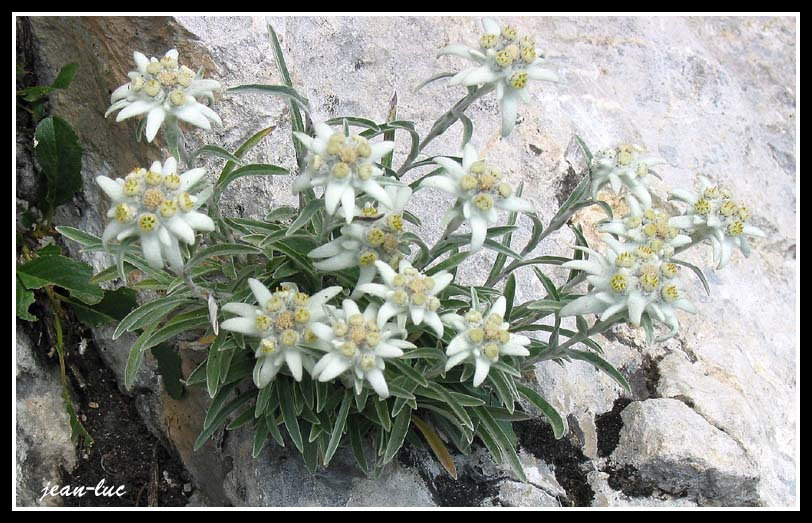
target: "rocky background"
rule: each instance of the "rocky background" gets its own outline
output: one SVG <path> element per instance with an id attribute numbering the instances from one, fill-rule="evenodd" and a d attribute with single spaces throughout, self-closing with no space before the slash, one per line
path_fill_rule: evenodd
<path id="1" fill-rule="evenodd" d="M 185 505 L 395 505 L 616 506 L 795 505 L 797 476 L 796 169 L 796 22 L 795 18 L 541 17 L 502 19 L 535 36 L 563 82 L 531 86 L 531 103 L 522 107 L 514 134 L 502 140 L 498 107 L 492 95 L 478 101 L 467 111 L 475 125 L 474 144 L 516 182 L 525 181 L 525 193 L 546 223 L 583 174 L 584 161 L 571 141 L 576 133 L 593 149 L 622 142 L 637 142 L 670 162 L 654 185 L 655 198 L 664 203 L 668 188 L 691 186 L 694 173 L 703 172 L 727 186 L 753 210 L 753 221 L 769 238 L 755 241 L 749 261 L 737 254 L 723 271 L 711 270 L 709 248 L 691 249 L 686 258 L 706 269 L 713 295 L 692 281 L 698 315 L 683 315 L 680 335 L 664 344 L 647 345 L 639 331 L 622 326 L 600 340 L 608 359 L 631 380 L 635 393 L 628 395 L 586 363 L 538 365 L 533 384 L 569 421 L 567 437 L 556 441 L 544 419 L 516 424 L 529 484 L 518 483 L 483 452 L 455 457 L 460 479 L 454 482 L 423 449 L 407 446 L 379 481 L 369 480 L 356 471 L 350 453 L 339 453 L 329 469 L 310 476 L 297 456 L 272 444 L 252 460 L 250 432 L 228 431 L 193 454 L 207 399 L 205 391 L 190 391 L 182 401 L 170 399 L 149 356 L 117 417 L 101 411 L 97 442 L 145 424 L 166 455 L 150 482 L 184 486 L 162 503 Z M 114 177 L 162 157 L 157 148 L 134 142 L 135 121 L 118 124 L 103 118 L 111 91 L 125 81 L 134 49 L 158 57 L 171 47 L 180 50 L 182 63 L 201 66 L 228 87 L 246 83 L 281 83 L 265 29 L 270 22 L 278 32 L 295 85 L 311 102 L 317 119 L 351 114 L 383 121 L 393 92 L 398 92 L 398 118 L 413 120 L 423 135 L 438 116 L 465 93 L 439 81 L 414 94 L 413 86 L 437 72 L 460 70 L 462 58 L 433 56 L 443 45 L 477 42 L 479 22 L 467 17 L 269 17 L 82 18 L 34 17 L 17 21 L 17 55 L 27 61 L 39 84 L 49 84 L 62 64 L 78 61 L 82 68 L 70 89 L 52 96 L 52 111 L 74 125 L 84 146 L 84 192 L 59 210 L 55 222 L 101 234 L 107 203 L 93 179 L 100 174 Z M 52 355 L 27 325 L 17 327 L 17 504 L 35 506 L 46 480 L 64 485 L 90 455 L 71 446 Z M 260 128 L 277 127 L 251 154 L 250 160 L 294 167 L 288 110 L 283 100 L 255 95 L 221 95 L 215 108 L 224 120 L 224 128 L 187 135 L 192 147 L 211 142 L 232 150 Z M 236 181 L 224 199 L 223 215 L 259 217 L 277 205 L 295 203 L 290 193 L 291 176 Z M 98 395 L 122 395 L 124 368 L 131 339 L 110 340 L 112 327 L 88 332 L 89 347 L 107 367 L 84 377 L 90 382 L 106 372 L 120 387 Z M 19 213 L 34 198 L 30 138 L 18 126 L 16 191 Z M 446 197 L 426 190 L 412 199 L 427 241 L 436 240 Z M 459 274 L 465 281 L 483 282 L 493 255 L 484 253 L 467 259 Z M 457 125 L 426 149 L 428 155 L 456 153 L 462 132 Z M 563 254 L 574 239 L 564 230 L 541 243 L 536 253 Z M 519 273 L 518 299 L 529 299 L 543 291 L 532 274 Z M 113 262 L 109 256 L 82 254 L 69 242 L 71 254 L 101 269 Z M 592 210 L 575 217 L 597 239 L 591 225 L 600 215 Z M 90 416 L 92 396 L 85 391 L 77 397 L 79 411 Z M 408 138 L 397 135 L 396 166 L 406 156 Z M 513 245 L 526 241 L 531 226 L 523 217 Z M 200 356 L 183 354 L 187 374 Z M 211 159 L 208 165 L 219 171 L 223 161 Z"/>

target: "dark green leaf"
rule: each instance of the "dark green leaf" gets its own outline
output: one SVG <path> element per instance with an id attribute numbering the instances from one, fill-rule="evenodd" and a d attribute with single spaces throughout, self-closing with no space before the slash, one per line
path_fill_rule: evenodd
<path id="1" fill-rule="evenodd" d="M 15 277 L 16 285 L 16 316 L 27 321 L 36 321 L 39 319 L 29 313 L 29 307 L 35 300 L 33 292 L 25 288 L 20 281 L 19 275 Z"/>
<path id="2" fill-rule="evenodd" d="M 325 452 L 323 462 L 325 467 L 329 464 L 340 442 L 347 419 L 350 406 L 352 404 L 351 391 L 347 390 L 345 392 L 343 400 L 330 436 L 329 444 Z"/>
<path id="3" fill-rule="evenodd" d="M 552 405 L 549 404 L 542 396 L 532 389 L 517 382 L 516 386 L 520 394 L 541 411 L 551 424 L 553 429 L 555 438 L 560 439 L 566 432 L 566 424 L 564 420 Z"/>
<path id="4" fill-rule="evenodd" d="M 162 378 L 163 383 L 170 397 L 176 400 L 180 400 L 183 396 L 184 388 L 182 381 L 183 378 L 181 366 L 181 361 L 178 352 L 172 344 L 168 343 L 164 343 L 152 348 L 152 353 L 155 357 L 158 363 L 158 371 Z"/>
<path id="5" fill-rule="evenodd" d="M 402 445 L 409 427 L 411 418 L 411 411 L 404 408 L 394 420 L 393 424 L 382 460 L 384 464 L 390 462 L 394 457 Z"/>
<path id="6" fill-rule="evenodd" d="M 35 154 L 43 175 L 45 186 L 41 192 L 41 206 L 47 216 L 58 206 L 71 200 L 74 193 L 82 188 L 81 166 L 82 150 L 78 138 L 71 126 L 67 122 L 56 116 L 51 116 L 44 119 L 38 124 L 35 134 L 36 141 Z"/>
<path id="7" fill-rule="evenodd" d="M 103 297 L 103 290 L 98 285 L 90 283 L 92 272 L 90 265 L 59 255 L 51 255 L 36 258 L 17 267 L 17 274 L 24 287 L 30 290 L 42 288 L 47 285 L 55 285 L 66 289 L 72 297 L 88 304 L 98 303 Z"/>

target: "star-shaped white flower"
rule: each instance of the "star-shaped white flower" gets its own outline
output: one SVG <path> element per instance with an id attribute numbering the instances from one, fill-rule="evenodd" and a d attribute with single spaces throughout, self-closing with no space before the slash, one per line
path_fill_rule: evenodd
<path id="1" fill-rule="evenodd" d="M 146 114 L 145 137 L 149 143 L 153 140 L 165 119 L 169 115 L 206 130 L 211 128 L 211 122 L 222 125 L 220 117 L 209 107 L 196 101 L 196 97 L 203 96 L 213 102 L 213 91 L 221 88 L 219 82 L 209 79 L 204 79 L 187 66 L 178 66 L 178 50 L 172 49 L 159 60 L 154 57 L 149 59 L 139 51 L 133 54 L 137 70 L 129 72 L 130 82 L 119 87 L 111 95 L 111 105 L 104 117 L 120 109 L 115 121 L 119 122 L 131 117 Z"/>
<path id="2" fill-rule="evenodd" d="M 625 199 L 635 215 L 640 215 L 644 209 L 651 207 L 651 197 L 648 187 L 650 168 L 654 166 L 667 163 L 662 159 L 654 156 L 642 155 L 644 151 L 640 146 L 629 144 L 623 144 L 615 148 L 608 148 L 598 151 L 592 159 L 591 168 L 591 195 L 593 199 L 597 199 L 598 192 L 609 184 L 614 194 L 620 194 L 624 186 L 628 191 Z"/>
<path id="3" fill-rule="evenodd" d="M 413 344 L 401 338 L 404 332 L 393 325 L 378 326 L 376 319 L 378 312 L 377 306 L 369 304 L 362 314 L 356 303 L 349 299 L 343 301 L 342 308 L 332 311 L 331 325 L 315 321 L 311 326 L 313 333 L 326 344 L 328 351 L 313 368 L 313 377 L 321 382 L 330 381 L 350 370 L 356 394 L 360 394 L 365 382 L 369 383 L 382 400 L 389 396 L 389 391 L 384 375 L 385 359 L 403 356 L 403 349 L 414 348 Z"/>
<path id="4" fill-rule="evenodd" d="M 162 164 L 156 160 L 149 169 L 136 168 L 124 178 L 111 179 L 105 176 L 97 176 L 96 181 L 114 204 L 106 215 L 114 219 L 105 229 L 102 239 L 105 246 L 114 238 L 120 241 L 135 235 L 139 236 L 144 256 L 151 267 L 158 268 L 164 267 L 164 257 L 168 260 L 171 267 L 179 272 L 184 266 L 178 240 L 190 245 L 195 243 L 195 231 L 213 231 L 216 225 L 208 216 L 195 210 L 201 204 L 196 197 L 190 195 L 187 190 L 205 175 L 205 168 L 192 169 L 177 175 L 177 161 L 171 157 Z"/>
<path id="5" fill-rule="evenodd" d="M 697 241 L 710 240 L 713 248 L 712 255 L 713 262 L 719 270 L 728 263 L 734 247 L 738 247 L 746 258 L 750 255 L 750 248 L 746 236 L 761 237 L 767 236 L 763 231 L 747 223 L 750 217 L 749 208 L 734 201 L 730 192 L 713 184 L 708 178 L 699 175 L 698 179 L 701 189 L 698 194 L 687 190 L 679 189 L 672 191 L 669 199 L 679 200 L 691 205 L 684 214 L 670 219 L 669 224 L 689 231 Z"/>
<path id="6" fill-rule="evenodd" d="M 309 252 L 308 257 L 323 259 L 313 264 L 316 269 L 326 271 L 337 271 L 358 266 L 360 270 L 356 291 L 360 285 L 373 281 L 377 271 L 376 262 L 382 260 L 396 268 L 404 256 L 409 254 L 409 245 L 401 240 L 403 229 L 403 211 L 412 192 L 410 188 L 389 186 L 385 189 L 394 205 L 390 207 L 382 204 L 379 208 L 367 205 L 362 209 L 356 209 L 356 214 L 360 214 L 361 218 L 341 228 L 339 237 Z M 357 292 L 353 292 L 353 297 L 357 297 Z"/>
<path id="7" fill-rule="evenodd" d="M 632 247 L 645 246 L 651 248 L 658 257 L 662 259 L 670 258 L 677 248 L 691 243 L 691 237 L 682 233 L 681 229 L 669 225 L 670 216 L 666 213 L 649 208 L 644 210 L 639 215 L 633 212 L 622 219 L 617 219 L 604 223 L 599 226 L 600 231 L 617 235 L 624 239 L 625 244 Z"/>
<path id="8" fill-rule="evenodd" d="M 671 330 L 661 340 L 673 336 L 680 327 L 674 309 L 679 309 L 693 313 L 697 312 L 694 305 L 687 300 L 678 280 L 679 267 L 676 263 L 663 261 L 648 246 L 636 246 L 623 244 L 607 236 L 604 240 L 609 248 L 606 256 L 585 247 L 576 247 L 592 256 L 587 260 L 575 260 L 564 263 L 562 267 L 584 271 L 588 274 L 587 281 L 594 286 L 589 293 L 574 300 L 563 307 L 560 312 L 561 317 L 588 314 L 600 314 L 600 320 L 604 321 L 617 314 L 626 313 L 629 321 L 639 328 L 643 312 L 648 311 L 654 319 L 669 326 Z"/>
<path id="9" fill-rule="evenodd" d="M 258 388 L 262 388 L 272 381 L 285 363 L 296 381 L 301 381 L 303 364 L 311 369 L 314 363 L 305 361 L 309 358 L 300 348 L 300 343 L 313 343 L 317 341 L 310 328 L 312 322 L 321 320 L 325 317 L 324 305 L 341 291 L 341 287 L 336 286 L 327 288 L 311 296 L 299 291 L 294 283 L 284 283 L 273 293 L 258 280 L 250 278 L 248 282 L 259 307 L 253 304 L 232 302 L 223 306 L 222 310 L 239 315 L 221 322 L 222 329 L 240 333 L 260 339 L 255 352 L 256 362 L 253 374 L 254 383 Z"/>
<path id="10" fill-rule="evenodd" d="M 530 339 L 526 336 L 508 332 L 509 323 L 504 321 L 504 315 L 506 308 L 506 299 L 501 295 L 484 314 L 479 310 L 471 310 L 463 316 L 453 313 L 443 315 L 442 319 L 456 329 L 458 333 L 447 346 L 446 353 L 448 357 L 445 368 L 447 371 L 465 361 L 472 361 L 475 365 L 473 384 L 476 388 L 485 380 L 492 365 L 498 361 L 501 356 L 526 356 L 530 354 L 526 346 L 530 344 Z"/>
<path id="11" fill-rule="evenodd" d="M 384 303 L 379 309 L 377 319 L 378 326 L 382 327 L 392 317 L 396 315 L 405 319 L 408 311 L 414 325 L 420 325 L 423 321 L 434 330 L 438 337 L 443 337 L 443 324 L 437 312 L 440 306 L 440 301 L 436 296 L 446 288 L 453 279 L 453 275 L 445 270 L 431 276 L 425 276 L 418 271 L 406 260 L 401 260 L 397 273 L 386 263 L 380 261 L 374 262 L 385 284 L 369 283 L 358 286 L 358 291 L 385 299 Z"/>
<path id="12" fill-rule="evenodd" d="M 449 193 L 457 197 L 454 207 L 447 212 L 443 219 L 444 226 L 454 220 L 468 219 L 472 231 L 471 242 L 471 252 L 476 252 L 484 245 L 488 225 L 498 222 L 497 208 L 512 212 L 533 213 L 534 209 L 531 203 L 514 195 L 512 186 L 503 179 L 503 174 L 483 160 L 479 160 L 479 156 L 472 144 L 468 143 L 464 146 L 462 165 L 449 158 L 443 157 L 434 158 L 434 162 L 445 170 L 444 174 L 428 177 L 421 182 L 421 187 L 433 187 Z"/>
<path id="13" fill-rule="evenodd" d="M 297 193 L 308 187 L 324 187 L 325 209 L 329 215 L 333 216 L 340 205 L 347 223 L 351 223 L 356 207 L 355 199 L 358 193 L 364 192 L 374 199 L 389 207 L 394 206 L 390 197 L 381 185 L 383 170 L 376 165 L 382 157 L 393 150 L 395 144 L 391 140 L 372 144 L 360 135 L 347 136 L 342 132 L 334 132 L 328 124 L 320 123 L 314 126 L 316 136 L 312 137 L 300 132 L 293 133 L 308 151 L 306 158 L 306 168 L 294 181 L 293 190 Z"/>
<path id="14" fill-rule="evenodd" d="M 541 67 L 543 52 L 536 48 L 534 38 L 526 36 L 520 37 L 515 28 L 509 25 L 502 27 L 493 19 L 483 18 L 482 23 L 485 34 L 480 38 L 480 48 L 473 48 L 462 45 L 453 45 L 441 49 L 437 55 L 455 55 L 477 62 L 479 65 L 461 71 L 451 79 L 450 83 L 471 86 L 483 84 L 493 84 L 496 90 L 496 95 L 502 111 L 502 136 L 508 136 L 514 127 L 519 103 L 529 100 L 526 87 L 528 80 L 558 81 L 557 75 Z"/>

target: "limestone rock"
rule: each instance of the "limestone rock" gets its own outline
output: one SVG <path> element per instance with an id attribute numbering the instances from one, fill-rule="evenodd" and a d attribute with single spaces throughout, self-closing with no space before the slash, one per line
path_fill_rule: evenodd
<path id="1" fill-rule="evenodd" d="M 505 17 L 503 21 L 535 34 L 562 83 L 531 86 L 531 102 L 521 107 L 513 135 L 501 140 L 499 110 L 492 95 L 474 103 L 467 113 L 475 125 L 474 142 L 483 156 L 500 165 L 511 183 L 525 182 L 525 193 L 546 224 L 583 172 L 571 135 L 579 134 L 592 149 L 627 141 L 637 142 L 670 162 L 652 188 L 656 202 L 665 202 L 668 189 L 690 185 L 695 170 L 705 171 L 749 202 L 755 224 L 769 233 L 769 239 L 755 241 L 749 261 L 737 254 L 723 271 L 707 271 L 714 294 L 708 298 L 697 281 L 690 290 L 699 310 L 697 317 L 681 316 L 681 336 L 659 347 L 647 347 L 631 334 L 617 332 L 602 342 L 608 360 L 628 375 L 651 370 L 648 383 L 634 393 L 679 398 L 692 404 L 696 412 L 673 399 L 633 403 L 623 417 L 645 427 L 649 402 L 667 401 L 702 434 L 713 434 L 729 457 L 739 452 L 755 463 L 746 474 L 698 458 L 696 467 L 721 466 L 722 477 L 688 481 L 708 501 L 794 505 L 797 477 L 796 402 L 796 276 L 796 20 L 791 17 Z M 453 56 L 434 60 L 434 52 L 445 45 L 477 41 L 479 22 L 470 17 L 31 17 L 29 33 L 39 84 L 49 83 L 62 65 L 78 60 L 81 68 L 71 89 L 52 95 L 51 109 L 74 125 L 83 145 L 83 192 L 58 211 L 54 221 L 100 235 L 109 203 L 93 181 L 98 174 L 114 177 L 163 157 L 161 134 L 155 144 L 134 143 L 135 118 L 119 124 L 103 118 L 111 91 L 124 82 L 135 49 L 156 56 L 173 47 L 226 86 L 280 82 L 265 28 L 271 22 L 279 35 L 295 86 L 310 100 L 315 120 L 351 114 L 383 121 L 392 92 L 398 92 L 398 118 L 413 120 L 423 136 L 436 118 L 466 92 L 439 81 L 413 93 L 416 83 L 440 71 L 459 70 L 466 62 Z M 372 497 L 374 489 L 343 469 L 328 476 L 344 484 L 336 491 L 310 478 L 293 456 L 285 464 L 288 481 L 299 490 L 284 497 L 254 475 L 258 461 L 246 456 L 244 443 L 225 437 L 224 452 L 209 448 L 204 460 L 187 445 L 202 422 L 205 395 L 193 407 L 169 402 L 148 360 L 137 381 L 139 408 L 150 426 L 177 447 L 201 489 L 206 477 L 222 478 L 231 458 L 230 486 L 205 492 L 217 503 L 319 502 L 344 505 L 358 491 Z M 261 128 L 276 128 L 246 159 L 294 168 L 288 109 L 281 98 L 223 93 L 214 106 L 225 125 L 210 132 L 191 129 L 185 135 L 191 148 L 210 143 L 232 150 Z M 584 453 L 596 459 L 594 417 L 611 409 L 621 389 L 582 361 L 560 367 L 548 361 L 536 369 L 537 386 L 583 436 Z M 276 176 L 237 180 L 222 198 L 222 214 L 259 218 L 278 205 L 296 203 L 290 192 L 292 177 Z M 417 231 L 430 244 L 441 234 L 438 224 L 450 197 L 419 190 L 412 203 L 424 225 Z M 130 340 L 109 340 L 109 330 L 94 331 L 106 362 L 121 378 Z M 484 251 L 465 260 L 457 276 L 462 284 L 483 282 L 495 253 Z M 31 159 L 18 147 L 17 197 L 33 194 Z M 543 241 L 532 254 L 566 254 L 573 239 L 566 228 Z M 518 269 L 517 299 L 543 298 L 543 289 L 530 270 Z M 453 154 L 459 150 L 461 132 L 457 125 L 427 148 L 426 155 Z M 71 255 L 101 270 L 114 263 L 110 255 L 80 253 L 77 244 L 66 242 Z M 521 248 L 530 236 L 530 220 L 520 218 L 512 247 Z M 398 132 L 394 163 L 399 166 L 409 150 L 409 137 Z M 412 471 L 398 467 L 380 483 L 413 481 Z M 687 252 L 686 260 L 710 269 L 704 248 Z M 584 214 L 587 238 L 594 243 L 597 214 Z M 718 486 L 745 484 L 746 495 L 713 490 Z M 216 176 L 223 161 L 206 157 L 200 162 Z M 567 272 L 554 267 L 545 269 L 553 281 L 562 282 Z M 425 502 L 424 492 L 417 488 L 405 503 Z M 405 177 L 409 182 L 427 171 L 417 168 Z M 533 496 L 517 495 L 515 501 L 533 503 Z M 664 441 L 659 452 L 675 451 Z M 681 353 L 694 363 L 679 361 Z"/>
<path id="2" fill-rule="evenodd" d="M 16 472 L 16 497 L 18 506 L 54 506 L 61 505 L 62 498 L 58 496 L 42 496 L 44 487 L 62 486 L 60 466 L 69 471 L 76 465 L 77 458 L 74 446 L 70 439 L 70 425 L 64 406 L 58 369 L 44 367 L 34 354 L 30 338 L 18 329 L 16 337 L 17 370 L 16 379 Z"/>
<path id="3" fill-rule="evenodd" d="M 697 413 L 678 400 L 662 398 L 632 403 L 622 413 L 624 425 L 621 430 L 619 443 L 611 457 L 616 464 L 633 466 L 645 479 L 655 482 L 660 489 L 674 494 L 685 493 L 697 499 L 701 504 L 735 506 L 756 504 L 758 479 L 757 470 L 752 460 L 736 442 L 725 433 L 711 426 Z"/>

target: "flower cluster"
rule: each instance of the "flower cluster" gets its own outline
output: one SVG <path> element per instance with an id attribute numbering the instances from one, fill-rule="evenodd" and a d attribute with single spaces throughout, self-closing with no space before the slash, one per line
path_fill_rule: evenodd
<path id="1" fill-rule="evenodd" d="M 407 261 L 402 259 L 396 272 L 386 263 L 379 261 L 375 263 L 385 284 L 368 283 L 357 287 L 360 292 L 383 298 L 385 302 L 378 312 L 377 322 L 380 327 L 393 316 L 397 315 L 405 320 L 407 311 L 413 323 L 419 326 L 423 321 L 434 330 L 438 337 L 442 338 L 443 332 L 442 322 L 437 312 L 440 306 L 440 302 L 436 295 L 443 291 L 453 279 L 453 275 L 446 271 L 441 271 L 432 276 L 424 276 Z"/>
<path id="2" fill-rule="evenodd" d="M 160 60 L 154 57 L 149 59 L 140 52 L 134 52 L 133 56 L 137 69 L 128 73 L 130 81 L 113 91 L 111 98 L 111 105 L 105 114 L 106 118 L 110 113 L 120 110 L 116 118 L 117 123 L 131 117 L 146 114 L 145 137 L 150 143 L 168 115 L 207 130 L 211 128 L 211 122 L 222 125 L 221 119 L 213 110 L 197 101 L 196 97 L 203 96 L 213 102 L 213 92 L 221 87 L 218 81 L 203 78 L 188 67 L 179 65 L 177 50 L 171 49 Z"/>
<path id="3" fill-rule="evenodd" d="M 567 268 L 584 271 L 588 274 L 587 281 L 594 287 L 591 292 L 569 303 L 560 310 L 561 317 L 593 313 L 600 314 L 600 320 L 604 321 L 618 314 L 625 314 L 633 326 L 640 326 L 642 314 L 647 311 L 659 321 L 669 326 L 671 330 L 663 339 L 675 335 L 680 325 L 673 311 L 678 308 L 688 312 L 696 312 L 693 304 L 684 297 L 684 293 L 678 280 L 679 264 L 661 259 L 649 246 L 624 244 L 607 237 L 605 241 L 610 249 L 604 256 L 590 248 L 578 248 L 591 255 L 591 259 L 566 262 L 562 266 Z"/>
<path id="4" fill-rule="evenodd" d="M 444 174 L 427 178 L 421 183 L 421 187 L 432 187 L 445 191 L 457 197 L 455 204 L 446 214 L 443 220 L 446 225 L 455 220 L 468 219 L 472 231 L 471 242 L 471 251 L 475 252 L 482 248 L 486 237 L 488 225 L 498 221 L 497 208 L 513 212 L 534 212 L 533 206 L 527 201 L 514 195 L 513 187 L 504 179 L 501 172 L 480 158 L 473 146 L 469 143 L 464 146 L 462 165 L 449 158 L 441 157 L 435 158 L 434 162 L 445 170 Z"/>
<path id="5" fill-rule="evenodd" d="M 364 218 L 342 227 L 338 237 L 309 252 L 308 256 L 312 258 L 323 259 L 313 264 L 316 269 L 328 271 L 336 271 L 354 267 L 360 267 L 360 274 L 356 287 L 373 280 L 376 273 L 376 262 L 382 260 L 396 268 L 405 255 L 409 254 L 409 247 L 401 238 L 403 231 L 403 210 L 413 191 L 407 187 L 387 187 L 386 191 L 393 206 L 380 209 L 368 204 L 355 213 Z"/>
<path id="6" fill-rule="evenodd" d="M 195 243 L 195 231 L 214 231 L 214 223 L 208 216 L 194 210 L 203 202 L 186 191 L 206 174 L 203 168 L 192 169 L 181 174 L 177 174 L 177 161 L 171 156 L 162 164 L 156 160 L 149 169 L 136 168 L 124 178 L 111 179 L 105 176 L 97 176 L 96 182 L 114 203 L 107 215 L 114 220 L 105 227 L 102 239 L 105 246 L 114 238 L 120 241 L 135 235 L 139 236 L 143 253 L 149 265 L 155 268 L 163 268 L 165 257 L 173 269 L 180 271 L 184 265 L 178 240 L 190 245 Z"/>
<path id="7" fill-rule="evenodd" d="M 315 138 L 302 133 L 295 133 L 295 137 L 304 145 L 308 152 L 306 160 L 307 167 L 297 178 L 294 183 L 294 192 L 299 192 L 308 187 L 324 187 L 324 199 L 326 212 L 332 217 L 340 204 L 347 223 L 351 223 L 355 210 L 355 199 L 357 194 L 363 192 L 390 208 L 394 205 L 388 194 L 379 183 L 383 171 L 376 164 L 382 157 L 393 150 L 394 142 L 382 142 L 371 145 L 364 137 L 357 135 L 348 136 L 341 132 L 335 132 L 325 123 L 315 125 Z"/>
<path id="8" fill-rule="evenodd" d="M 478 49 L 462 45 L 452 45 L 439 50 L 438 55 L 457 55 L 480 64 L 461 71 L 452 78 L 450 83 L 471 86 L 486 84 L 493 85 L 502 111 L 502 136 L 508 136 L 514 127 L 519 103 L 528 101 L 528 94 L 526 88 L 528 80 L 558 81 L 557 75 L 541 67 L 543 55 L 540 49 L 536 48 L 535 41 L 531 36 L 520 36 L 515 28 L 509 25 L 501 26 L 494 20 L 489 18 L 483 18 L 482 23 L 485 34 L 481 36 Z"/>
<path id="9" fill-rule="evenodd" d="M 490 367 L 498 361 L 501 356 L 526 356 L 530 354 L 526 346 L 531 343 L 528 337 L 508 332 L 510 324 L 504 321 L 506 301 L 504 296 L 500 296 L 487 311 L 472 309 L 463 315 L 452 313 L 442 315 L 442 320 L 456 329 L 458 333 L 447 346 L 446 353 L 448 357 L 445 368 L 446 371 L 466 361 L 473 362 L 475 366 L 473 385 L 478 388 L 489 374 Z"/>
<path id="10" fill-rule="evenodd" d="M 626 200 L 634 215 L 640 215 L 642 210 L 651 206 L 651 198 L 648 188 L 649 175 L 651 167 L 666 163 L 663 159 L 652 156 L 643 156 L 644 149 L 636 145 L 628 144 L 623 144 L 615 148 L 609 148 L 598 151 L 592 159 L 591 170 L 591 198 L 596 199 L 599 191 L 608 184 L 616 194 L 620 194 L 624 186 L 628 190 Z"/>
<path id="11" fill-rule="evenodd" d="M 764 237 L 764 232 L 748 223 L 750 213 L 747 206 L 734 200 L 729 190 L 713 184 L 707 177 L 699 176 L 700 193 L 695 193 L 687 190 L 679 189 L 671 192 L 671 198 L 686 203 L 690 206 L 684 215 L 672 218 L 669 222 L 671 226 L 682 228 L 691 233 L 697 243 L 706 239 L 711 241 L 713 262 L 720 269 L 727 264 L 734 247 L 738 247 L 747 258 L 750 251 L 747 236 Z"/>
<path id="12" fill-rule="evenodd" d="M 256 363 L 253 374 L 254 384 L 261 389 L 271 382 L 281 368 L 285 363 L 295 381 L 301 381 L 303 362 L 306 368 L 312 369 L 313 361 L 301 349 L 302 343 L 313 343 L 316 339 L 310 329 L 311 324 L 324 318 L 325 314 L 323 306 L 341 291 L 341 287 L 335 286 L 327 288 L 311 296 L 298 290 L 294 283 L 285 283 L 272 293 L 258 280 L 249 277 L 248 283 L 259 307 L 245 303 L 232 302 L 225 305 L 222 310 L 239 316 L 227 319 L 220 325 L 224 329 L 260 339 L 255 352 Z"/>
<path id="13" fill-rule="evenodd" d="M 603 224 L 599 227 L 601 231 L 619 236 L 624 239 L 625 243 L 635 247 L 644 246 L 652 250 L 656 255 L 662 259 L 670 258 L 675 253 L 675 249 L 691 243 L 691 238 L 683 233 L 682 230 L 669 224 L 670 217 L 667 213 L 649 208 L 638 214 L 630 214 L 621 219 L 608 222 Z"/>
<path id="14" fill-rule="evenodd" d="M 354 301 L 348 299 L 343 301 L 342 308 L 331 311 L 331 325 L 315 321 L 311 326 L 313 333 L 324 343 L 327 354 L 323 356 L 313 368 L 313 377 L 322 382 L 330 381 L 349 370 L 356 394 L 360 394 L 364 382 L 368 382 L 381 398 L 388 398 L 389 391 L 383 372 L 385 368 L 385 359 L 403 356 L 403 349 L 414 348 L 413 344 L 399 337 L 405 332 L 393 325 L 385 324 L 379 327 L 377 320 L 378 312 L 377 306 L 370 303 L 362 313 Z"/>

